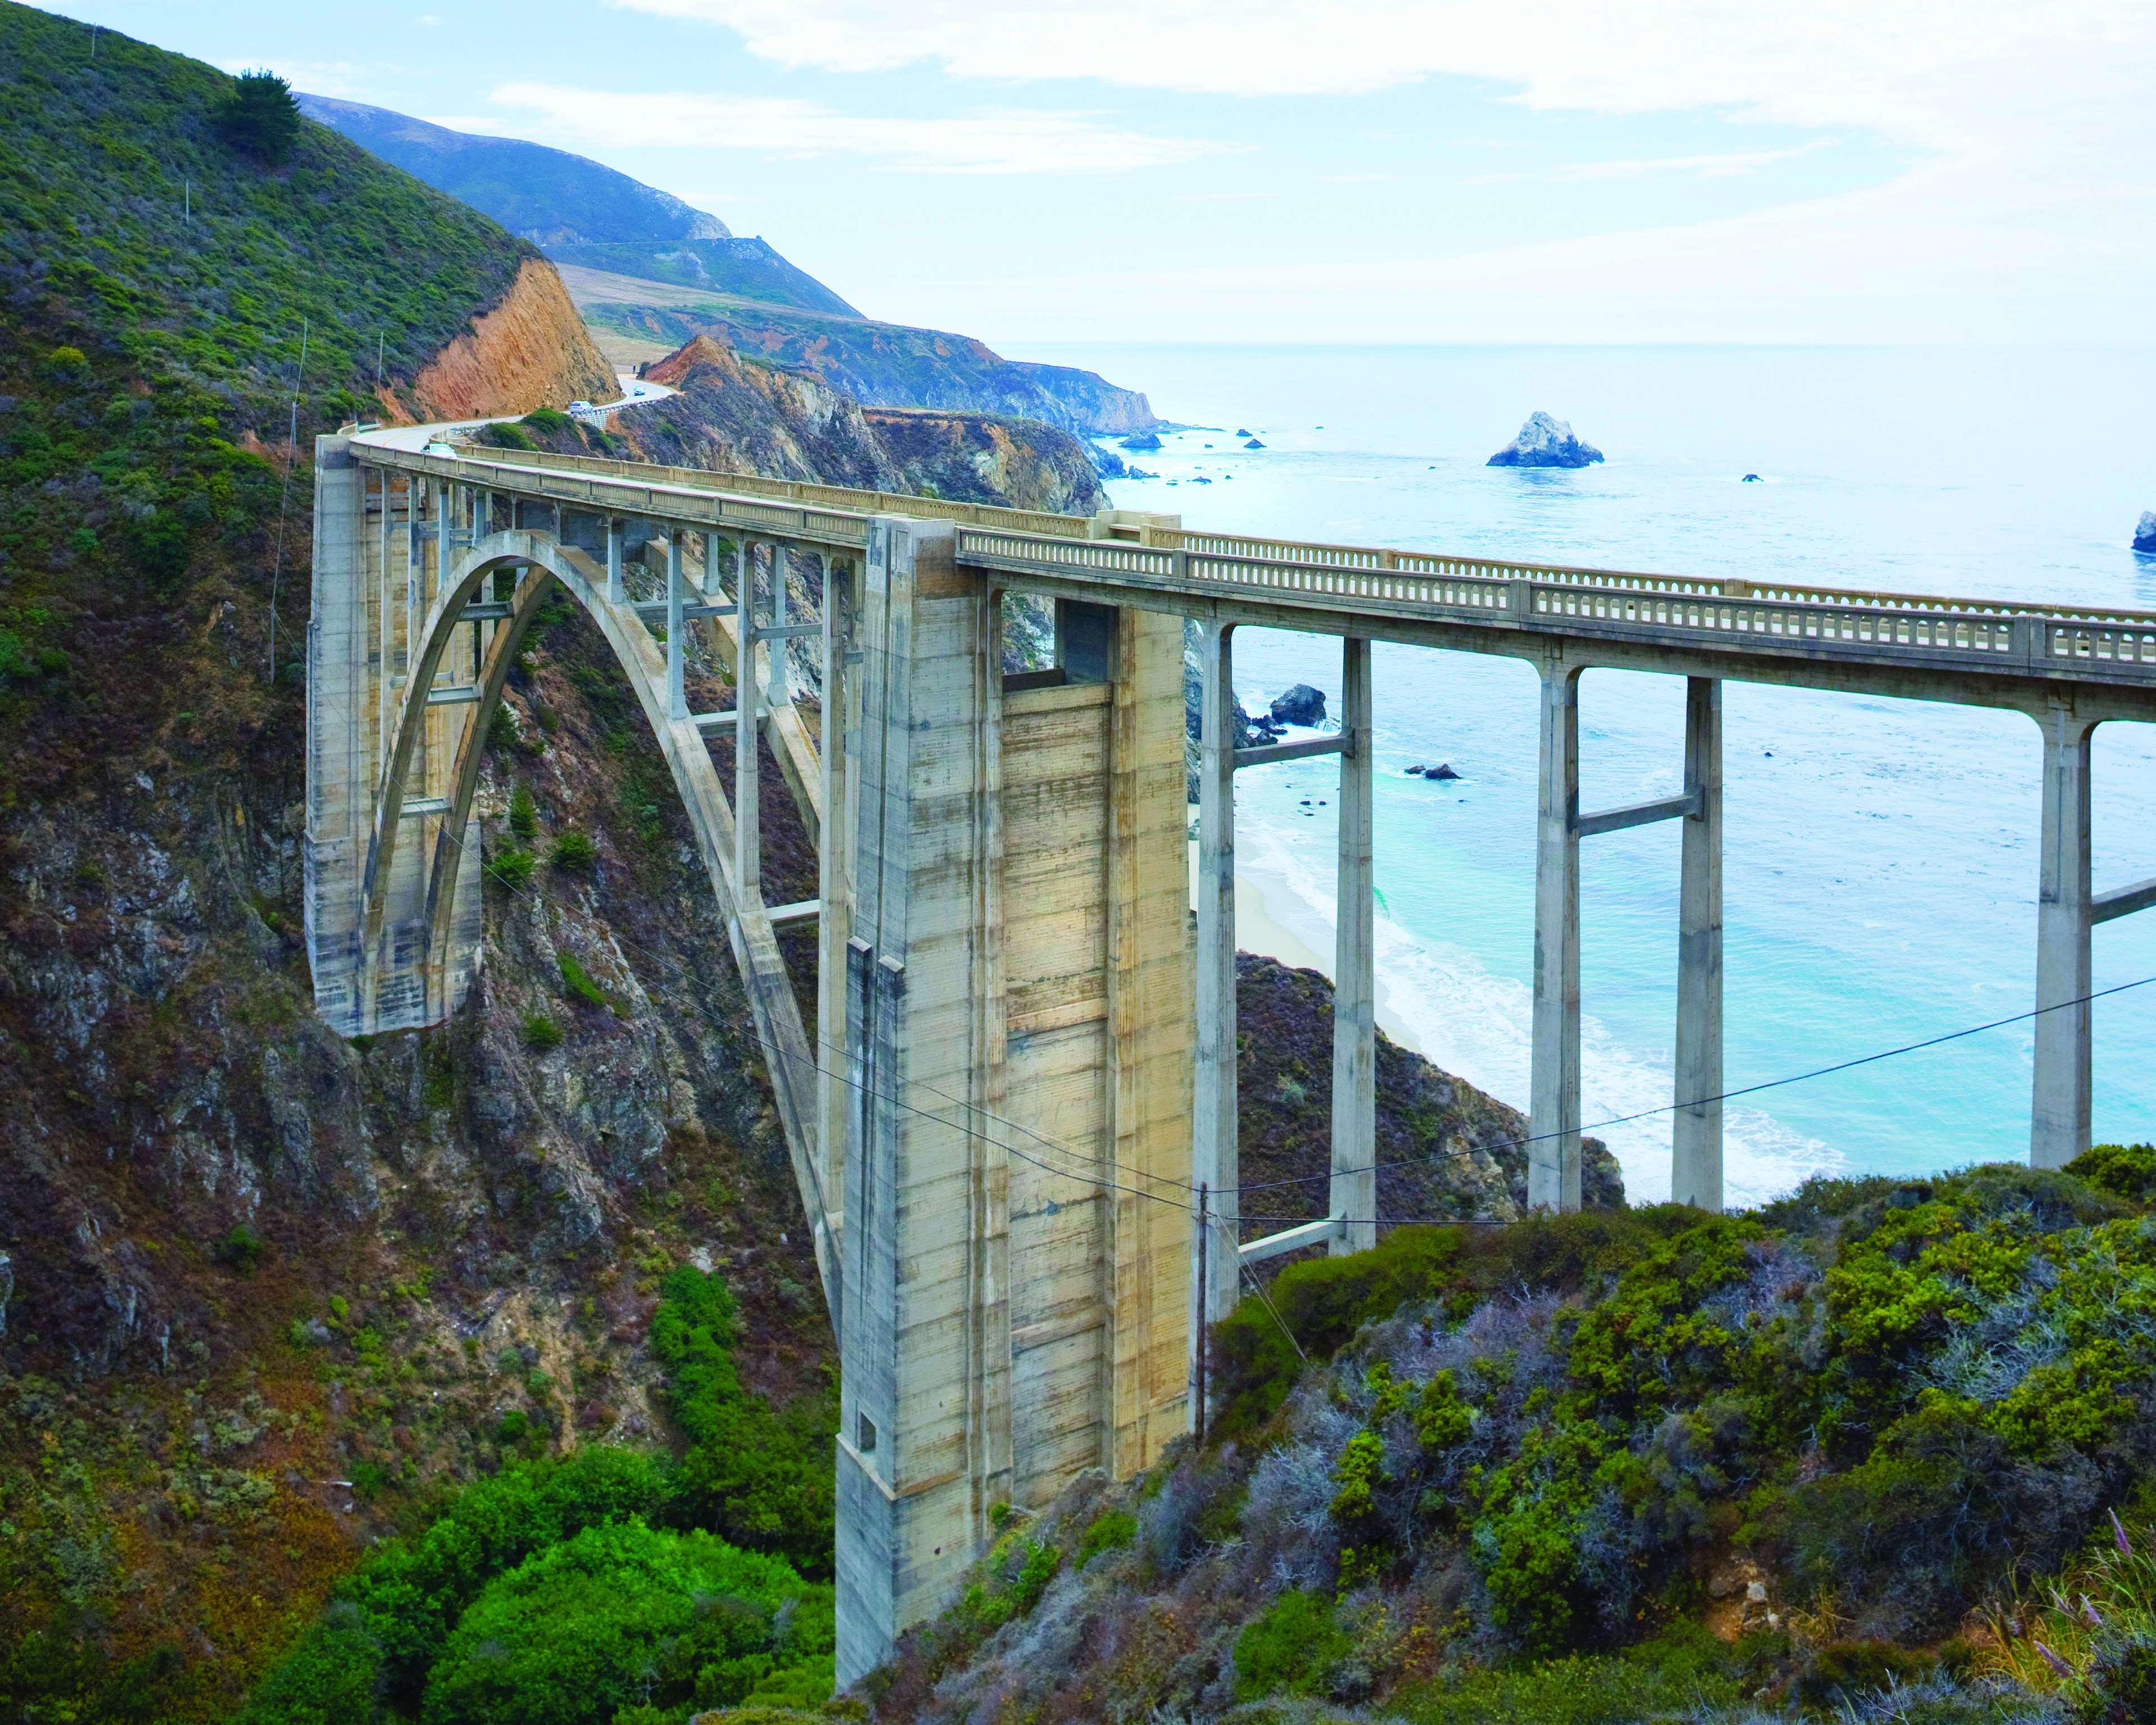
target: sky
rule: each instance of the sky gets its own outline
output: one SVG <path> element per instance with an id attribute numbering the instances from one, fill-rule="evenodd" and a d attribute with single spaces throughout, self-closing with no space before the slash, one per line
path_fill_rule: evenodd
<path id="1" fill-rule="evenodd" d="M 1257 0 L 467 0 L 454 4 L 265 8 L 256 0 L 81 0 L 63 10 L 233 69 L 265 64 L 304 90 L 376 104 L 459 128 L 525 137 L 596 157 L 760 236 L 872 316 L 960 330 L 997 342 L 2148 342 L 2156 317 L 2156 0 L 1392 0 L 1368 4 Z"/>

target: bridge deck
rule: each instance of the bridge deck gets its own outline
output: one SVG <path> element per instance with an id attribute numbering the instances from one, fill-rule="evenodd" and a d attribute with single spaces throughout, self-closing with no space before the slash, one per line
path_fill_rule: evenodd
<path id="1" fill-rule="evenodd" d="M 870 517 L 890 514 L 954 521 L 959 562 L 1007 574 L 1014 585 L 1214 619 L 1536 658 L 1561 650 L 1600 664 L 2030 709 L 2071 685 L 2092 713 L 2118 718 L 2156 718 L 2156 613 L 1556 566 L 1192 531 L 1146 520 L 1070 516 L 682 468 L 527 452 L 431 454 L 376 444 L 360 436 L 360 459 L 567 506 L 729 529 L 841 550 L 861 547 Z"/>

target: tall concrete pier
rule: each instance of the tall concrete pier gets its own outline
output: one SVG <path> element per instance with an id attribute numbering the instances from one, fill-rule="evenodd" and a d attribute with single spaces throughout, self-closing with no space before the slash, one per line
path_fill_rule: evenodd
<path id="1" fill-rule="evenodd" d="M 2053 1167 L 2088 1146 L 2092 929 L 2156 902 L 2156 879 L 2099 892 L 2091 880 L 2091 734 L 2103 721 L 2156 720 L 2156 615 L 1525 565 L 1192 531 L 1161 516 L 1073 518 L 680 469 L 442 444 L 425 429 L 327 438 L 318 444 L 308 738 L 307 933 L 319 1011 L 347 1035 L 436 1022 L 456 1009 L 478 963 L 479 841 L 471 808 L 488 718 L 542 598 L 560 590 L 588 611 L 621 665 L 673 775 L 747 995 L 839 1344 L 844 1381 L 837 1467 L 839 1676 L 850 1682 L 947 1599 L 1003 1504 L 1036 1507 L 1087 1467 L 1127 1476 L 1201 1417 L 1199 1336 L 1231 1307 L 1251 1265 L 1301 1249 L 1364 1250 L 1380 1230 L 1374 1114 L 1373 724 L 1385 700 L 1371 644 L 1514 655 L 1540 674 L 1529 1198 L 1553 1210 L 1580 1202 L 1580 845 L 1644 822 L 1681 821 L 1671 1180 L 1677 1199 L 1712 1209 L 1722 1202 L 1722 689 L 1732 679 L 2011 708 L 2036 721 L 2042 778 L 2030 1159 Z M 1236 1147 L 1235 779 L 1240 769 L 1325 754 L 1340 759 L 1332 1156 L 1313 1219 L 1261 1235 L 1241 1219 Z M 1681 792 L 1619 809 L 1580 809 L 1579 715 L 1607 667 L 1685 679 Z M 1234 636 L 1246 625 L 1338 636 L 1343 697 L 1337 733 L 1240 747 L 1234 719 Z M 817 900 L 766 905 L 757 816 L 761 740 L 820 850 Z M 1184 622 L 1197 622 L 1203 679 L 1194 905 L 1186 858 Z M 1054 667 L 1003 673 L 1004 603 L 1020 593 L 1054 605 Z M 814 1012 L 798 1002 L 774 931 L 814 918 L 819 939 Z M 821 567 L 821 614 L 790 616 L 785 569 L 798 557 Z M 690 710 L 691 652 L 732 676 L 731 706 Z M 795 650 L 818 656 L 822 706 L 812 725 L 795 707 Z M 730 786 L 708 744 L 732 737 Z"/>

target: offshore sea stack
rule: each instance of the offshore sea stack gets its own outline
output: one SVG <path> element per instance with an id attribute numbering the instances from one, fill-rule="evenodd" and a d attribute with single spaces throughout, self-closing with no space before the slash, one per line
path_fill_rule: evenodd
<path id="1" fill-rule="evenodd" d="M 1486 465 L 1490 466 L 1578 468 L 1604 461 L 1603 452 L 1576 438 L 1568 423 L 1558 421 L 1543 411 L 1532 413 L 1512 442 L 1492 455 Z"/>
<path id="2" fill-rule="evenodd" d="M 2132 548 L 2138 552 L 2156 555 L 2156 511 L 2143 511 L 2138 523 Z"/>

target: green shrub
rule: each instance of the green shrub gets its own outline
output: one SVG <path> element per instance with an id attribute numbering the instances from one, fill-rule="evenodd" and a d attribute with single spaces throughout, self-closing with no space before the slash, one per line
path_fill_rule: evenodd
<path id="1" fill-rule="evenodd" d="M 234 80 L 229 93 L 216 110 L 215 119 L 219 130 L 234 146 L 268 165 L 280 166 L 290 162 L 304 121 L 287 82 L 272 72 L 264 69 L 243 73 Z"/>
<path id="2" fill-rule="evenodd" d="M 528 845 L 535 837 L 536 828 L 536 803 L 527 785 L 520 781 L 513 788 L 506 822 L 514 835 Z"/>
<path id="3" fill-rule="evenodd" d="M 2143 1143 L 2130 1146 L 2118 1144 L 2096 1146 L 2067 1166 L 2066 1172 L 2104 1191 L 2136 1204 L 2156 1204 L 2156 1144 Z"/>
<path id="4" fill-rule="evenodd" d="M 536 865 L 536 856 L 531 850 L 508 847 L 495 851 L 488 860 L 487 873 L 506 889 L 514 893 L 521 893 L 527 889 Z"/>
<path id="5" fill-rule="evenodd" d="M 667 1276 L 649 1332 L 649 1350 L 666 1372 L 668 1404 L 689 1445 L 680 1470 L 683 1500 L 701 1521 L 737 1544 L 785 1555 L 804 1574 L 820 1578 L 831 1573 L 834 1484 L 829 1459 L 836 1425 L 835 1398 L 828 1393 L 780 1412 L 742 1391 L 732 1356 L 738 1311 L 722 1277 L 683 1266 Z"/>
<path id="6" fill-rule="evenodd" d="M 564 830 L 557 839 L 552 850 L 552 860 L 556 867 L 588 872 L 595 863 L 598 853 L 594 841 L 587 834 L 574 829 Z"/>
<path id="7" fill-rule="evenodd" d="M 259 1234 L 250 1224 L 243 1222 L 236 1224 L 219 1240 L 213 1255 L 217 1262 L 243 1276 L 251 1276 L 259 1266 L 265 1250 L 264 1243 Z"/>
<path id="8" fill-rule="evenodd" d="M 1265 1611 L 1243 1626 L 1234 1645 L 1235 1693 L 1239 1701 L 1250 1701 L 1276 1694 L 1315 1695 L 1322 1693 L 1329 1672 L 1352 1650 L 1352 1638 L 1337 1625 L 1332 1602 L 1320 1594 L 1291 1589 L 1281 1594 Z"/>
<path id="9" fill-rule="evenodd" d="M 1702 1629 L 1687 1624 L 1617 1656 L 1569 1656 L 1525 1667 L 1474 1670 L 1440 1682 L 1416 1685 L 1394 1697 L 1394 1707 L 1415 1725 L 1637 1725 L 1645 1721 L 1707 1721 L 1706 1708 L 1734 1706 L 1755 1684 L 1743 1681 L 1747 1661 L 1741 1650 L 1725 1649 Z"/>
<path id="10" fill-rule="evenodd" d="M 382 1642 L 368 1625 L 364 1613 L 349 1599 L 333 1600 L 316 1625 L 267 1674 L 235 1721 L 235 1725 L 362 1725 L 376 1717 L 376 1699 L 383 1679 L 384 1655 Z"/>
<path id="11" fill-rule="evenodd" d="M 518 748 L 524 741 L 514 713 L 506 701 L 497 701 L 490 711 L 486 731 L 486 747 L 491 751 L 504 752 Z"/>
<path id="12" fill-rule="evenodd" d="M 488 1585 L 463 1614 L 429 1675 L 424 1711 L 428 1725 L 607 1725 L 628 1705 L 723 1707 L 747 1699 L 759 1683 L 783 1667 L 818 1661 L 817 1677 L 829 1693 L 829 1651 L 793 1633 L 798 1615 L 779 1608 L 803 1597 L 806 1586 L 783 1561 L 735 1549 L 706 1533 L 659 1531 L 634 1523 L 589 1527 L 566 1543 L 540 1553 Z"/>
<path id="13" fill-rule="evenodd" d="M 1105 1553 L 1130 1547 L 1136 1538 L 1137 1526 L 1135 1516 L 1127 1510 L 1110 1509 L 1097 1516 L 1086 1527 L 1081 1539 L 1075 1561 L 1077 1568 L 1084 1569 L 1095 1558 Z"/>
<path id="14" fill-rule="evenodd" d="M 1210 1346 L 1221 1412 L 1212 1430 L 1222 1438 L 1255 1430 L 1276 1412 L 1302 1369 L 1296 1343 L 1313 1359 L 1327 1358 L 1364 1322 L 1391 1313 L 1408 1300 L 1430 1296 L 1443 1286 L 1457 1258 L 1461 1230 L 1411 1226 L 1394 1230 L 1372 1251 L 1310 1260 L 1290 1266 L 1273 1281 L 1270 1309 L 1255 1297 L 1246 1300 L 1213 1329 Z M 1282 1322 L 1296 1340 L 1281 1333 Z"/>
<path id="15" fill-rule="evenodd" d="M 573 956 L 566 952 L 557 952 L 557 965 L 564 988 L 572 997 L 584 1004 L 611 1011 L 615 1009 L 613 1000 L 593 980 Z"/>
<path id="16" fill-rule="evenodd" d="M 1835 1643 L 1815 1650 L 1790 1689 L 1794 1699 L 1823 1712 L 1845 1709 L 1874 1692 L 1907 1683 L 1928 1670 L 1930 1661 L 1887 1641 L 1866 1640 Z"/>
<path id="17" fill-rule="evenodd" d="M 546 1051 L 559 1047 L 563 1040 L 563 1034 L 558 1024 L 550 1016 L 542 1012 L 535 1010 L 526 1014 L 521 1024 L 521 1039 L 526 1047 L 535 1051 Z"/>

